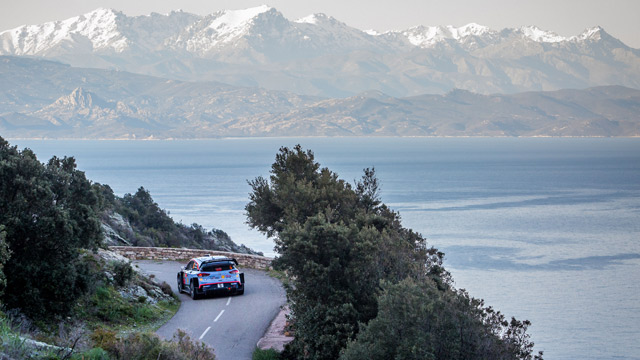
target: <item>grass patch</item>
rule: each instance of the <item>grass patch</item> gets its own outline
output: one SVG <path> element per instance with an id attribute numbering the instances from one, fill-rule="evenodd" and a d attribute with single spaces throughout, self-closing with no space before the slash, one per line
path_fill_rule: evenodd
<path id="1" fill-rule="evenodd" d="M 1 354 L 9 357 L 7 358 L 13 358 L 17 359 L 26 358 L 30 352 L 30 350 L 26 345 L 24 339 L 21 339 L 18 333 L 12 330 L 9 320 L 2 316 L 0 319 L 0 347 L 2 350 Z"/>
<path id="2" fill-rule="evenodd" d="M 108 352 L 101 348 L 94 348 L 87 351 L 80 353 L 75 353 L 71 358 L 71 360 L 111 360 Z"/>
<path id="3" fill-rule="evenodd" d="M 11 321 L 2 314 L 4 313 L 0 313 L 0 358 L 5 359 L 61 359 L 69 356 L 70 350 L 66 348 L 51 346 L 36 345 L 33 340 L 22 336 L 19 331 L 12 328 Z"/>
<path id="4" fill-rule="evenodd" d="M 291 280 L 290 276 L 284 271 L 272 269 L 270 269 L 266 271 L 267 275 L 273 278 L 280 280 L 282 284 L 286 287 L 290 284 Z"/>
<path id="5" fill-rule="evenodd" d="M 172 317 L 177 311 L 180 305 L 178 301 L 161 301 L 155 304 L 152 304 L 145 301 L 141 303 L 140 298 L 126 299 L 112 286 L 107 285 L 96 288 L 95 293 L 85 300 L 85 304 L 81 304 L 78 308 L 79 318 L 85 319 L 90 328 L 108 328 L 123 331 L 135 328 L 142 328 L 150 330 L 154 330 L 158 328 Z"/>

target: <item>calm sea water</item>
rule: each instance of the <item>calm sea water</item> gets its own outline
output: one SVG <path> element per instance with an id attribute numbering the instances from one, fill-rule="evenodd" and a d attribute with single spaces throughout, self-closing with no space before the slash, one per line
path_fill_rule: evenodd
<path id="1" fill-rule="evenodd" d="M 352 181 L 360 177 L 364 167 L 375 167 L 382 184 L 382 200 L 401 213 L 405 225 L 422 233 L 435 246 L 446 252 L 446 265 L 453 273 L 456 284 L 510 316 L 533 321 L 530 332 L 538 350 L 544 350 L 547 359 L 640 359 L 640 139 L 468 139 L 398 138 L 304 138 L 300 139 L 231 139 L 204 141 L 131 142 L 125 141 L 10 141 L 20 147 L 31 147 L 43 162 L 53 155 L 72 155 L 91 180 L 110 185 L 118 195 L 135 192 L 140 185 L 146 187 L 158 203 L 178 221 L 223 229 L 236 241 L 272 255 L 273 242 L 245 226 L 244 208 L 250 189 L 246 181 L 260 175 L 267 176 L 278 147 L 299 143 L 315 152 L 318 161 L 336 172 L 344 179 Z"/>

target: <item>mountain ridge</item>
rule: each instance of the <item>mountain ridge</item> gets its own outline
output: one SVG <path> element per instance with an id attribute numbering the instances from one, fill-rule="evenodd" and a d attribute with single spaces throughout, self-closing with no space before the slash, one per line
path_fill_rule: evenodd
<path id="1" fill-rule="evenodd" d="M 163 15 L 155 13 L 131 17 L 115 10 L 102 8 L 68 19 L 36 25 L 27 25 L 0 32 L 0 55 L 32 56 L 56 60 L 76 66 L 119 70 L 186 81 L 214 80 L 239 86 L 253 86 L 302 94 L 329 97 L 346 97 L 370 90 L 377 90 L 399 97 L 431 93 L 444 93 L 456 87 L 484 94 L 541 91 L 608 85 L 621 85 L 640 89 L 640 50 L 631 48 L 598 26 L 571 37 L 564 37 L 534 26 L 497 30 L 473 23 L 462 26 L 421 26 L 381 33 L 357 29 L 324 14 L 314 14 L 292 21 L 288 20 L 277 9 L 264 5 L 242 10 L 223 10 L 203 16 L 176 11 Z"/>
<path id="2" fill-rule="evenodd" d="M 214 82 L 184 82 L 107 70 L 74 68 L 64 64 L 34 59 L 0 56 L 0 75 L 6 80 L 0 84 L 0 135 L 9 138 L 91 139 L 195 139 L 229 137 L 288 136 L 590 136 L 640 136 L 640 91 L 622 86 L 608 86 L 583 89 L 568 89 L 549 92 L 526 92 L 514 94 L 480 94 L 457 88 L 444 94 L 426 94 L 408 97 L 394 97 L 377 90 L 369 91 L 345 98 L 326 98 L 302 96 L 287 92 L 240 87 Z"/>

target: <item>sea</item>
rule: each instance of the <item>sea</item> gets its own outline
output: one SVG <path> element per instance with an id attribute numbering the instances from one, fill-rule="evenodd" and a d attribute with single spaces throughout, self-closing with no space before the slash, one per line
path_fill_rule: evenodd
<path id="1" fill-rule="evenodd" d="M 179 222 L 224 230 L 236 241 L 274 257 L 273 241 L 248 227 L 244 210 L 250 190 L 247 181 L 260 176 L 267 177 L 279 147 L 300 145 L 313 151 L 318 162 L 352 183 L 361 177 L 363 168 L 374 168 L 381 183 L 381 200 L 401 214 L 405 226 L 421 233 L 430 244 L 445 252 L 445 266 L 452 274 L 456 285 L 510 317 L 530 320 L 532 324 L 528 331 L 537 351 L 543 349 L 546 359 L 640 359 L 640 138 L 400 138 L 358 137 L 354 138 L 250 138 L 180 141 L 9 140 L 12 144 L 31 148 L 42 162 L 53 156 L 74 156 L 79 167 L 92 181 L 110 185 L 116 194 L 134 193 L 141 186 L 150 191 L 155 201 Z"/>

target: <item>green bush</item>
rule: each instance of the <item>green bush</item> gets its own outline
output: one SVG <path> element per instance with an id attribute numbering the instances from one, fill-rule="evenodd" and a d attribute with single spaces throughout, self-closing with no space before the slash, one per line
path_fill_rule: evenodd
<path id="1" fill-rule="evenodd" d="M 125 285 L 132 279 L 134 275 L 134 271 L 129 262 L 125 261 L 118 261 L 113 263 L 114 280 L 117 285 L 121 287 Z"/>
<path id="2" fill-rule="evenodd" d="M 263 349 L 256 348 L 253 353 L 252 356 L 252 360 L 280 360 L 281 358 L 280 353 L 273 349 L 261 350 Z"/>
<path id="3" fill-rule="evenodd" d="M 145 323 L 150 321 L 157 317 L 157 310 L 148 305 L 146 306 L 132 305 L 133 311 L 133 316 L 132 316 L 136 323 Z"/>
<path id="4" fill-rule="evenodd" d="M 166 282 L 163 281 L 160 286 L 160 287 L 163 292 L 164 293 L 171 296 L 175 296 L 175 295 L 172 289 L 171 285 L 170 285 Z"/>
<path id="5" fill-rule="evenodd" d="M 470 297 L 465 291 L 451 289 L 444 291 L 440 290 L 436 282 L 430 279 L 415 280 L 408 278 L 398 283 L 383 282 L 384 291 L 379 298 L 381 311 L 378 316 L 362 327 L 355 341 L 351 341 L 341 355 L 340 360 L 374 360 L 397 359 L 415 360 L 426 359 L 542 359 L 542 353 L 533 355 L 533 345 L 525 331 L 530 324 L 527 320 L 523 322 L 513 319 L 509 323 L 501 313 L 485 306 L 483 301 Z M 403 334 L 400 336 L 390 336 L 390 334 Z"/>

